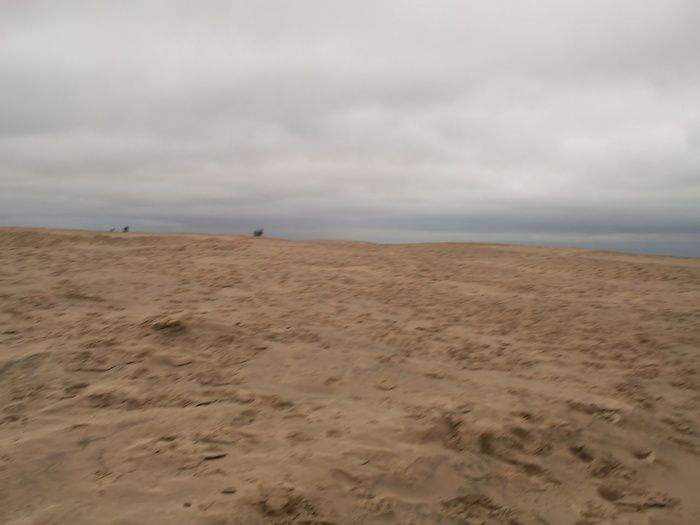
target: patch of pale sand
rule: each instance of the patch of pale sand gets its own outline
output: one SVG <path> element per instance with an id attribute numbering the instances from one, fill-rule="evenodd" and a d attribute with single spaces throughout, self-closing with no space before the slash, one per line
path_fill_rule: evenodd
<path id="1" fill-rule="evenodd" d="M 298 242 L 202 235 L 106 234 L 68 231 L 3 229 L 0 240 L 0 522 L 12 524 L 439 523 L 700 524 L 700 370 L 700 261 L 591 251 L 467 244 L 385 246 L 347 242 Z"/>

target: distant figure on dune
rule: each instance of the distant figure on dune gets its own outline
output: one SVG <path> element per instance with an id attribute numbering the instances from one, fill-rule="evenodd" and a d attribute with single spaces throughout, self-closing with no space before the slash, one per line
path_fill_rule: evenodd
<path id="1" fill-rule="evenodd" d="M 264 232 L 263 229 L 255 229 L 253 233 L 254 237 L 262 237 Z"/>
<path id="2" fill-rule="evenodd" d="M 124 226 L 123 231 L 125 233 L 129 232 L 129 226 Z"/>
<path id="3" fill-rule="evenodd" d="M 115 228 L 112 228 L 108 231 L 112 232 L 115 232 Z"/>

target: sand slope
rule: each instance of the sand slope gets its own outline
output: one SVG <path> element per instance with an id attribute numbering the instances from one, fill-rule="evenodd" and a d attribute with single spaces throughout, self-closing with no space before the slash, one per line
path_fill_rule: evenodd
<path id="1" fill-rule="evenodd" d="M 274 523 L 700 524 L 700 259 L 646 257 L 593 251 L 457 244 L 382 246 L 363 243 L 299 242 L 202 235 L 99 234 L 79 232 L 2 229 L 0 243 L 0 522 L 10 524 L 237 524 Z"/>

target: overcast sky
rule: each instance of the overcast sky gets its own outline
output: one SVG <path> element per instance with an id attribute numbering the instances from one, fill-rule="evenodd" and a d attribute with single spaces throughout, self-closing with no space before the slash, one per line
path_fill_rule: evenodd
<path id="1" fill-rule="evenodd" d="M 345 238 L 387 242 L 461 240 L 588 246 L 657 253 L 700 255 L 700 2 L 696 0 L 442 0 L 116 1 L 1 0 L 0 5 L 0 224 L 106 229 L 129 224 L 136 230 L 246 232 L 262 226 L 270 236 L 293 238 Z"/>

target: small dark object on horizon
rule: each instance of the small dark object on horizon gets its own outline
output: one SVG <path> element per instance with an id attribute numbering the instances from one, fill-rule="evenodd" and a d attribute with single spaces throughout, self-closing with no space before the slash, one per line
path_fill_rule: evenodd
<path id="1" fill-rule="evenodd" d="M 255 229 L 253 233 L 254 237 L 262 237 L 264 232 L 263 229 Z"/>
<path id="2" fill-rule="evenodd" d="M 125 233 L 129 232 L 129 226 L 125 226 L 123 229 L 124 234 Z"/>
<path id="3" fill-rule="evenodd" d="M 108 231 L 112 232 L 115 232 L 115 228 L 112 228 Z"/>

